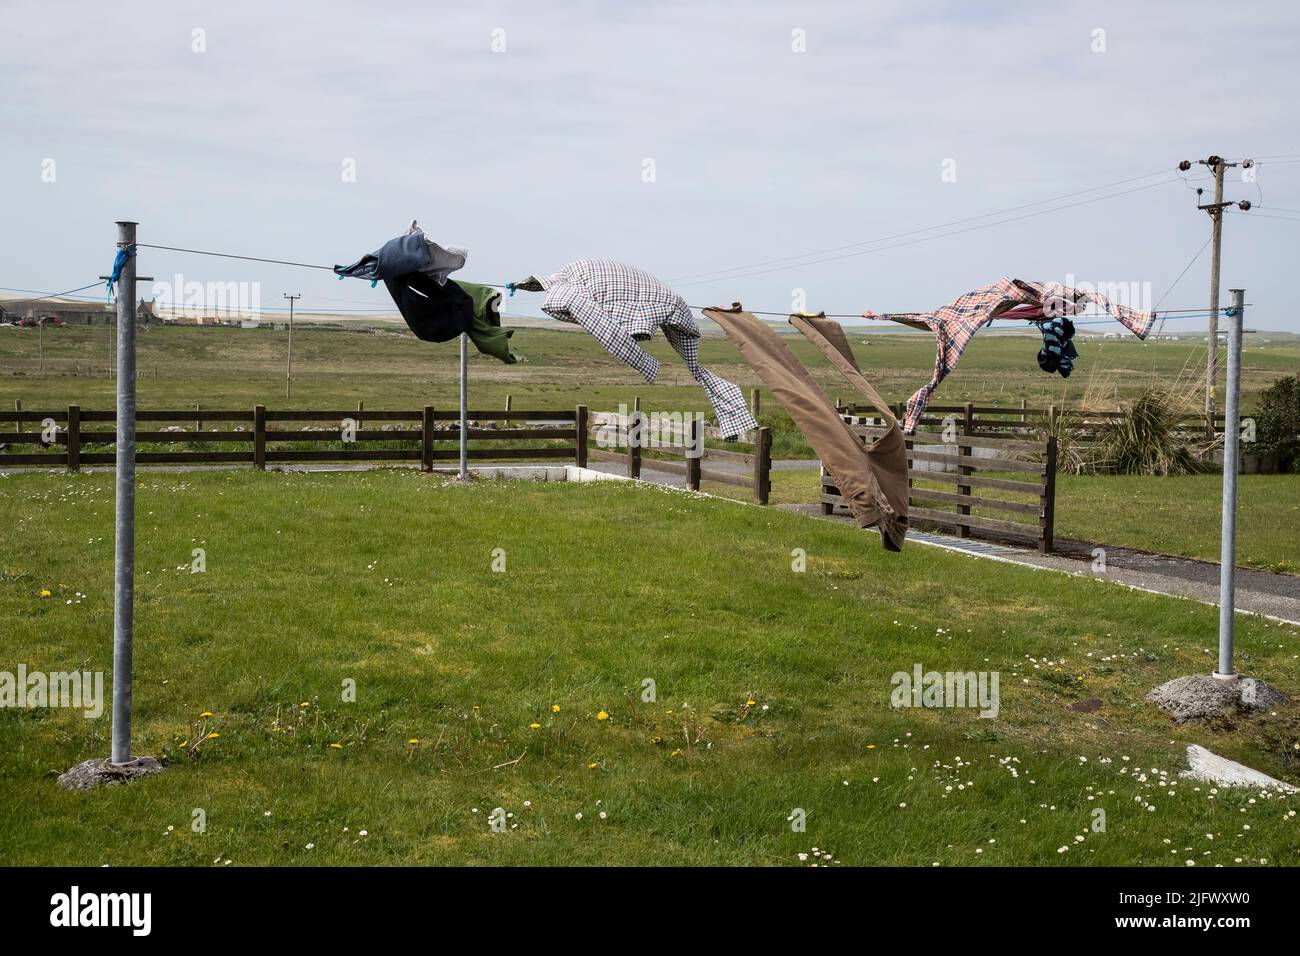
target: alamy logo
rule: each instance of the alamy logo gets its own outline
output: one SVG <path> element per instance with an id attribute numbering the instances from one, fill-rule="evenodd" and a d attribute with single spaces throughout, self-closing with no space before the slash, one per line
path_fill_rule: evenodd
<path id="1" fill-rule="evenodd" d="M 78 886 L 73 885 L 68 893 L 56 893 L 51 898 L 50 925 L 56 927 L 130 927 L 135 936 L 148 936 L 151 931 L 151 893 L 81 893 Z"/>
<path id="2" fill-rule="evenodd" d="M 895 708 L 914 707 L 937 708 L 979 708 L 981 718 L 997 718 L 999 711 L 999 672 L 924 672 L 922 664 L 916 663 L 911 673 L 899 671 L 892 676 L 891 705 Z"/>
<path id="3" fill-rule="evenodd" d="M 217 318 L 261 319 L 261 282 L 253 281 L 207 282 L 187 281 L 183 274 L 177 273 L 170 282 L 164 280 L 153 282 L 152 291 L 156 308 L 172 313 L 178 317 L 211 316 Z"/>
<path id="4" fill-rule="evenodd" d="M 0 670 L 0 708 L 33 709 L 52 707 L 82 709 L 87 718 L 98 718 L 103 712 L 103 672 L 56 672 L 28 671 L 25 664 L 20 664 L 16 673 Z"/>
<path id="5" fill-rule="evenodd" d="M 639 410 L 630 411 L 625 403 L 620 403 L 617 415 L 611 416 L 599 425 L 596 432 L 597 446 L 603 448 L 660 448 L 683 447 L 687 458 L 698 458 L 704 455 L 703 441 L 706 418 L 701 412 L 643 412 Z"/>

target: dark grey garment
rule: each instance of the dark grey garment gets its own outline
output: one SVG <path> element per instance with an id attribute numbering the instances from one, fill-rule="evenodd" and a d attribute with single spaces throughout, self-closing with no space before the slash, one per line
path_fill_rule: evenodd
<path id="1" fill-rule="evenodd" d="M 416 232 L 389 240 L 378 251 L 364 256 L 354 264 L 347 266 L 334 265 L 333 270 L 337 275 L 370 280 L 381 280 L 394 279 L 414 273 L 428 270 L 431 265 L 429 246 L 423 233 Z"/>

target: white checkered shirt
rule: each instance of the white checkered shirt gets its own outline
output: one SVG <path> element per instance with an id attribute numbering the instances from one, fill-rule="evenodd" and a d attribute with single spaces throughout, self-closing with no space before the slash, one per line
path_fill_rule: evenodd
<path id="1" fill-rule="evenodd" d="M 519 289 L 548 292 L 540 308 L 555 319 L 579 324 L 616 358 L 642 373 L 648 383 L 658 375 L 659 363 L 638 344 L 651 338 L 660 329 L 706 393 L 717 415 L 717 425 L 724 436 L 737 436 L 758 427 L 738 386 L 706 370 L 699 362 L 700 327 L 686 302 L 657 278 L 628 264 L 605 259 L 589 258 L 574 261 L 553 275 L 542 277 L 532 276 L 515 286 Z"/>

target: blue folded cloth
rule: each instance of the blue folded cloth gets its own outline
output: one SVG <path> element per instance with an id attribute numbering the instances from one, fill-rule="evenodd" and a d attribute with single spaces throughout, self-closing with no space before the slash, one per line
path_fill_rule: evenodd
<path id="1" fill-rule="evenodd" d="M 1048 373 L 1057 372 L 1063 377 L 1068 377 L 1073 369 L 1073 360 L 1079 356 L 1072 340 L 1075 333 L 1074 324 L 1067 318 L 1057 318 L 1040 324 L 1040 329 L 1043 339 L 1043 345 L 1038 354 L 1037 359 L 1040 369 Z"/>

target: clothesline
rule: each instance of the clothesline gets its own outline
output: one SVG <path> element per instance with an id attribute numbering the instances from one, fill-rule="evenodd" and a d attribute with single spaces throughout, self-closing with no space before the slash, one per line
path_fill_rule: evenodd
<path id="1" fill-rule="evenodd" d="M 328 271 L 333 272 L 334 266 L 203 250 L 161 244 L 135 243 L 138 248 L 150 248 L 199 255 L 251 261 Z M 826 318 L 871 319 L 890 321 L 895 317 L 905 318 L 926 314 L 925 312 L 891 312 L 872 317 L 861 313 L 827 313 Z M 781 311 L 748 310 L 750 314 L 786 317 L 793 313 L 789 310 Z M 514 283 L 477 282 L 477 284 L 504 290 L 514 290 Z M 1202 311 L 1208 316 L 1208 311 L 1201 309 L 1159 309 L 1157 315 Z M 690 308 L 700 311 L 709 307 L 691 304 Z M 1228 311 L 1226 307 L 1219 309 L 1221 313 Z M 1101 320 L 1103 324 L 1114 320 Z M 350 310 L 333 310 L 341 313 Z"/>
<path id="2" fill-rule="evenodd" d="M 98 296 L 73 294 L 84 290 L 101 286 L 100 280 L 96 282 L 60 293 L 47 293 L 40 290 L 12 287 L 0 287 L 0 292 L 31 294 L 34 298 L 20 301 L 39 301 L 56 298 L 67 298 L 88 301 L 100 301 Z M 364 308 L 350 309 L 309 309 L 299 306 L 293 310 L 297 314 L 324 315 L 400 315 L 396 310 Z M 1161 309 L 1155 313 L 1160 316 L 1177 314 L 1176 320 L 1208 318 L 1211 312 L 1203 307 L 1197 308 Z M 892 313 L 870 316 L 858 313 L 826 314 L 826 318 L 839 318 L 859 320 L 888 321 L 888 316 L 910 316 L 922 313 Z M 178 311 L 204 311 L 209 307 L 205 303 L 201 305 L 176 305 L 171 307 Z M 768 311 L 753 310 L 749 314 L 775 316 L 785 318 L 794 313 L 787 311 Z M 1113 324 L 1114 319 L 1080 320 L 1075 319 L 1074 325 Z M 258 312 L 290 312 L 288 307 L 258 306 Z M 258 261 L 283 263 L 283 260 L 270 260 L 239 256 L 231 257 Z M 1226 306 L 1218 309 L 1218 313 L 1225 314 L 1232 310 Z M 479 283 L 496 288 L 506 287 L 489 283 Z M 690 306 L 700 311 L 710 307 Z"/>

